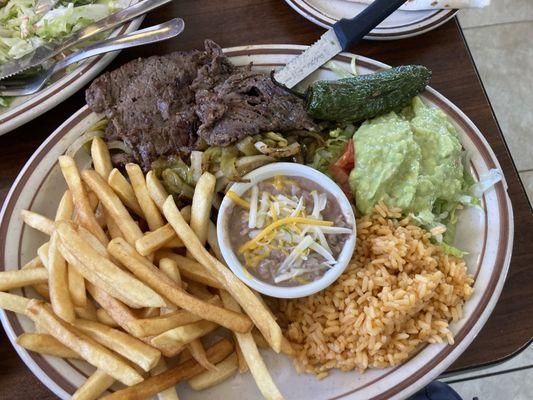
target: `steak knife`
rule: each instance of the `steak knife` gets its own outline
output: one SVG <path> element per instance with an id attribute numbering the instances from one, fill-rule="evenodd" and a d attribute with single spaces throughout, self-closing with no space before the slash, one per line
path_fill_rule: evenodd
<path id="1" fill-rule="evenodd" d="M 0 65 L 0 80 L 33 67 L 39 66 L 47 60 L 63 51 L 69 47 L 93 37 L 98 34 L 118 26 L 171 1 L 172 0 L 145 0 L 112 14 L 107 17 L 74 32 L 65 38 L 46 43 L 36 48 L 30 53 L 18 59 Z"/>
<path id="2" fill-rule="evenodd" d="M 362 11 L 362 12 L 352 19 L 347 19 L 343 18 L 333 25 L 332 28 L 322 35 L 319 40 L 312 45 L 301 54 L 293 59 L 284 67 L 274 73 L 273 77 L 276 82 L 289 88 L 293 87 L 325 63 L 341 52 L 346 50 L 351 44 L 355 44 L 386 18 L 401 6 L 407 0 L 376 0 Z"/>

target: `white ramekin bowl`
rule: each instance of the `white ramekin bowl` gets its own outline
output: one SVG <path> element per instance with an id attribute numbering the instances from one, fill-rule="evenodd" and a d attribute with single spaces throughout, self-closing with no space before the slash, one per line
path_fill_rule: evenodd
<path id="1" fill-rule="evenodd" d="M 326 175 L 310 167 L 299 164 L 278 162 L 266 165 L 251 172 L 244 177 L 250 182 L 242 183 L 234 183 L 231 187 L 232 191 L 241 196 L 250 189 L 253 185 L 276 176 L 289 176 L 306 178 L 316 183 L 332 195 L 337 200 L 347 222 L 353 228 L 353 232 L 347 240 L 338 258 L 338 263 L 320 278 L 310 283 L 291 287 L 277 286 L 258 279 L 248 272 L 239 260 L 231 245 L 230 237 L 233 233 L 228 231 L 229 218 L 236 204 L 225 195 L 219 210 L 217 222 L 217 230 L 218 242 L 225 261 L 231 270 L 247 285 L 261 293 L 275 298 L 296 298 L 308 296 L 328 287 L 341 275 L 348 265 L 354 252 L 356 240 L 356 223 L 351 203 L 338 185 Z"/>

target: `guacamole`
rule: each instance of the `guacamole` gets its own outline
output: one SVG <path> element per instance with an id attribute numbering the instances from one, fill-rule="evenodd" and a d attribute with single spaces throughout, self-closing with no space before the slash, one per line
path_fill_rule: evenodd
<path id="1" fill-rule="evenodd" d="M 369 213 L 377 202 L 383 200 L 389 207 L 400 207 L 404 212 L 424 216 L 433 215 L 435 202 L 456 202 L 464 189 L 462 149 L 456 130 L 441 110 L 424 105 L 420 98 L 414 97 L 411 107 L 399 114 L 393 112 L 364 122 L 354 134 L 356 161 L 354 170 L 350 174 L 350 187 L 355 196 L 357 208 L 363 213 Z"/>

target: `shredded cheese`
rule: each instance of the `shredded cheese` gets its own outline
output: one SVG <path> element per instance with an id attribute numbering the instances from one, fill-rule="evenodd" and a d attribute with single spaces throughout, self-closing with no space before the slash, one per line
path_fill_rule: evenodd
<path id="1" fill-rule="evenodd" d="M 242 198 L 234 192 L 230 190 L 226 194 L 232 201 L 243 208 L 248 209 L 250 209 L 250 203 Z"/>
<path id="2" fill-rule="evenodd" d="M 277 220 L 266 227 L 254 238 L 250 240 L 240 247 L 239 252 L 243 252 L 251 248 L 256 247 L 257 243 L 262 239 L 269 233 L 274 231 L 280 227 L 289 224 L 304 224 L 318 226 L 333 226 L 333 221 L 328 221 L 316 220 L 307 218 L 295 217 L 288 217 Z"/>
<path id="3" fill-rule="evenodd" d="M 278 215 L 275 208 L 274 203 L 270 202 L 270 209 L 271 215 L 273 220 L 276 221 L 278 220 Z"/>

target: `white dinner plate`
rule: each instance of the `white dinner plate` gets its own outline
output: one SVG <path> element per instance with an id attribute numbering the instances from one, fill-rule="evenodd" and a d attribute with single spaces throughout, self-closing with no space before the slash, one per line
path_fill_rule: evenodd
<path id="1" fill-rule="evenodd" d="M 429 31 L 441 25 L 453 17 L 458 11 L 454 9 L 436 9 L 434 10 L 410 11 L 398 10 L 392 14 L 368 34 L 364 39 L 373 40 L 389 40 L 400 39 L 415 36 Z M 352 18 L 360 13 L 368 5 L 360 3 L 352 2 L 344 0 L 285 0 L 293 9 L 308 20 L 325 28 L 328 29 L 335 23 L 342 18 Z"/>
<path id="2" fill-rule="evenodd" d="M 509 266 L 513 240 L 513 215 L 505 179 L 486 192 L 483 197 L 483 212 L 470 209 L 460 216 L 457 232 L 457 239 L 461 247 L 469 252 L 466 260 L 469 270 L 475 277 L 473 297 L 464 306 L 464 318 L 449 326 L 455 335 L 455 345 L 433 344 L 424 347 L 402 365 L 386 369 L 370 369 L 363 374 L 356 372 L 333 372 L 328 378 L 319 381 L 309 374 L 298 375 L 287 357 L 265 350 L 263 354 L 275 381 L 287 400 L 311 399 L 315 400 L 336 399 L 366 400 L 375 399 L 401 399 L 415 392 L 446 370 L 468 346 L 481 329 L 492 311 L 500 294 Z M 56 160 L 98 117 L 85 106 L 57 129 L 37 150 L 23 168 L 9 192 L 0 216 L 0 257 L 3 270 L 18 269 L 35 255 L 38 247 L 47 239 L 44 235 L 24 225 L 19 216 L 21 209 L 30 209 L 53 218 L 58 202 L 66 187 Z M 33 324 L 24 316 L 2 311 L 0 315 L 5 330 L 21 358 L 39 379 L 59 397 L 66 399 L 92 374 L 92 368 L 82 362 L 46 356 L 26 351 L 15 344 L 16 337 L 24 332 L 33 330 Z M 472 154 L 471 167 L 475 177 L 494 168 L 500 168 L 494 153 L 480 131 L 474 125 L 457 107 L 433 89 L 428 88 L 421 96 L 426 103 L 439 107 L 446 112 L 458 131 L 464 148 Z M 261 45 L 230 48 L 225 51 L 234 64 L 243 65 L 253 62 L 255 68 L 266 72 L 285 64 L 307 47 L 292 45 Z M 185 383 L 178 387 L 179 395 L 188 400 L 249 399 L 262 398 L 250 374 L 246 373 L 235 377 L 214 388 L 200 392 L 193 392 Z M 382 63 L 363 57 L 357 57 L 358 73 L 369 73 L 385 67 Z M 309 79 L 336 79 L 331 71 L 322 68 Z M 343 67 L 349 68 L 351 54 L 341 54 L 334 59 Z M 83 166 L 89 162 L 88 155 L 80 151 L 78 162 Z M 22 294 L 34 296 L 29 289 Z"/>
<path id="3" fill-rule="evenodd" d="M 71 96 L 83 87 L 94 78 L 118 55 L 119 51 L 116 51 L 93 57 L 83 61 L 74 69 L 68 72 L 61 73 L 52 83 L 48 85 L 42 90 L 32 95 L 16 97 L 12 102 L 9 107 L 0 107 L 0 136 L 32 120 L 51 109 Z M 111 37 L 131 32 L 137 30 L 145 16 L 141 16 L 131 21 L 126 23 L 112 32 Z M 131 0 L 130 5 L 137 3 L 140 0 Z"/>

